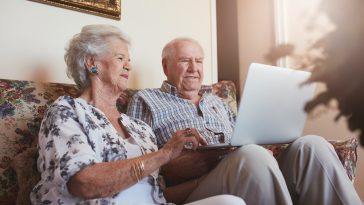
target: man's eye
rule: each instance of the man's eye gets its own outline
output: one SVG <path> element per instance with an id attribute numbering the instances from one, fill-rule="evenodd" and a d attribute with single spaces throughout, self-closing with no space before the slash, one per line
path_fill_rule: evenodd
<path id="1" fill-rule="evenodd" d="M 189 62 L 189 59 L 181 59 L 180 62 Z"/>

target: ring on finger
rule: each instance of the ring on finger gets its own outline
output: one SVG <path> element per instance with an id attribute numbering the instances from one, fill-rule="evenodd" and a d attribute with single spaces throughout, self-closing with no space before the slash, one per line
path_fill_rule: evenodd
<path id="1" fill-rule="evenodd" d="M 184 144 L 184 148 L 187 149 L 192 149 L 193 147 L 193 143 L 191 142 L 187 142 Z"/>

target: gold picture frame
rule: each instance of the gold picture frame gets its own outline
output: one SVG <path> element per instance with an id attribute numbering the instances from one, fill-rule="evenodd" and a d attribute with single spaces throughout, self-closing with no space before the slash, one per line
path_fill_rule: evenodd
<path id="1" fill-rule="evenodd" d="M 32 1 L 42 3 L 55 6 L 73 10 L 77 11 L 91 14 L 118 20 L 120 20 L 121 12 L 121 0 L 29 0 Z"/>

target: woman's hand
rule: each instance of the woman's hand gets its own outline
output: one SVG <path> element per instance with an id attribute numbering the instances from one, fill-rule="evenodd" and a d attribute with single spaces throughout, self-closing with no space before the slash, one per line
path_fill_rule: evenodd
<path id="1" fill-rule="evenodd" d="M 161 150 L 165 151 L 169 156 L 169 160 L 170 160 L 174 159 L 180 155 L 183 149 L 189 149 L 196 150 L 199 145 L 205 145 L 207 144 L 205 140 L 198 132 L 195 128 L 188 128 L 184 130 L 179 130 L 175 132 L 175 133 L 169 141 L 165 144 Z"/>

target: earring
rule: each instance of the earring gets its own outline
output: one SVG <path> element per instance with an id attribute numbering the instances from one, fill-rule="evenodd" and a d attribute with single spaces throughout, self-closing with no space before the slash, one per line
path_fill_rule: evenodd
<path id="1" fill-rule="evenodd" d="M 91 67 L 90 72 L 94 74 L 98 74 L 98 69 L 96 65 L 95 65 Z"/>

